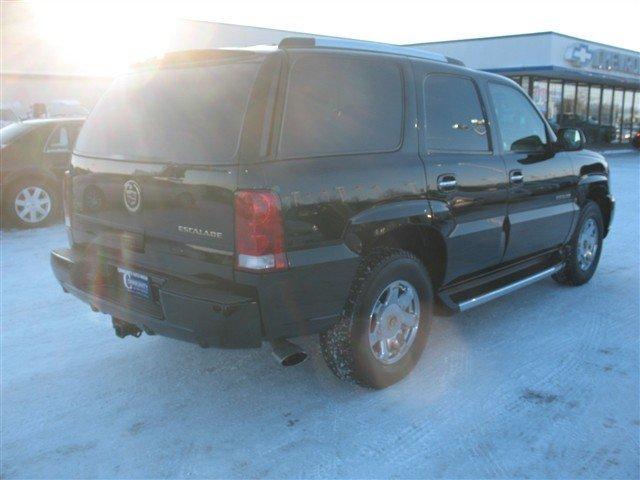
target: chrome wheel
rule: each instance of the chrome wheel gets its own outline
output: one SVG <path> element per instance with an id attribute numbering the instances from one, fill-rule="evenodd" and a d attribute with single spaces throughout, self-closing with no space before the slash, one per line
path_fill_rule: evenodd
<path id="1" fill-rule="evenodd" d="M 34 224 L 44 221 L 50 214 L 52 206 L 52 202 L 49 193 L 41 187 L 33 186 L 28 186 L 19 191 L 14 200 L 14 208 L 17 216 L 25 223 Z"/>
<path id="2" fill-rule="evenodd" d="M 392 364 L 403 358 L 413 344 L 419 327 L 420 313 L 420 299 L 414 287 L 408 281 L 400 280 L 391 283 L 384 289 L 375 302 L 370 314 L 369 338 L 370 348 L 376 359 L 385 364 Z"/>
<path id="3" fill-rule="evenodd" d="M 599 244 L 599 232 L 597 223 L 593 218 L 589 218 L 583 225 L 579 235 L 577 249 L 577 259 L 581 270 L 585 271 L 589 269 L 593 263 L 596 256 Z"/>

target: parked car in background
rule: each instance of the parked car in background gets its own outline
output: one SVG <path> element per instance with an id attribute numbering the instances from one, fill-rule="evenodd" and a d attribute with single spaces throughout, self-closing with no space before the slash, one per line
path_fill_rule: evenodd
<path id="1" fill-rule="evenodd" d="M 640 149 L 640 131 L 638 131 L 634 134 L 633 134 L 630 140 L 631 143 L 633 147 L 637 148 L 635 149 Z"/>
<path id="2" fill-rule="evenodd" d="M 596 269 L 614 210 L 604 156 L 584 149 L 584 134 L 576 129 L 559 129 L 557 136 L 520 86 L 503 76 L 468 69 L 442 55 L 410 48 L 351 41 L 289 38 L 272 48 L 176 52 L 117 79 L 94 108 L 78 139 L 64 191 L 70 246 L 52 251 L 51 266 L 63 288 L 94 309 L 110 315 L 117 336 L 159 334 L 194 342 L 204 347 L 250 348 L 269 340 L 281 365 L 301 362 L 305 354 L 287 339 L 317 333 L 325 361 L 336 376 L 380 389 L 402 379 L 417 362 L 425 346 L 435 309 L 444 315 L 464 311 L 552 275 L 559 283 L 577 286 L 589 281 Z"/>
<path id="3" fill-rule="evenodd" d="M 0 128 L 1 128 L 14 123 L 20 122 L 20 119 L 16 113 L 12 109 L 8 108 L 0 108 Z"/>
<path id="4" fill-rule="evenodd" d="M 62 178 L 65 171 L 69 168 L 71 152 L 84 119 L 65 119 L 47 119 L 29 120 L 9 125 L 0 130 L 1 149 L 0 180 L 2 191 L 2 210 L 3 224 L 25 227 L 31 227 L 46 224 L 60 208 Z"/>

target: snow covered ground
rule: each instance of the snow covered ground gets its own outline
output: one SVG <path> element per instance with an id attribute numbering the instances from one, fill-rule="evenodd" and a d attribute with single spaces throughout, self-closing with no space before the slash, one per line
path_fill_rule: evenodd
<path id="1" fill-rule="evenodd" d="M 639 478 L 639 250 L 640 163 L 636 153 L 610 156 L 617 211 L 612 233 L 606 241 L 600 267 L 592 282 L 581 288 L 560 287 L 550 279 L 454 318 L 437 318 L 426 351 L 414 372 L 404 381 L 384 391 L 372 392 L 337 381 L 323 364 L 314 338 L 303 339 L 311 359 L 297 368 L 277 368 L 266 346 L 259 350 L 235 351 L 209 350 L 159 337 L 116 339 L 107 316 L 92 313 L 87 306 L 61 291 L 49 270 L 49 250 L 67 243 L 62 225 L 31 231 L 4 231 L 1 238 L 2 374 L 2 478 L 116 477 L 333 478 L 341 477 L 448 478 L 547 477 Z"/>

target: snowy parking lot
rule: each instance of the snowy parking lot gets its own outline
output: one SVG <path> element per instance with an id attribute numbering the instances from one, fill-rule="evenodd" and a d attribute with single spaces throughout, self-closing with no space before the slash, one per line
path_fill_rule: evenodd
<path id="1" fill-rule="evenodd" d="M 408 379 L 384 391 L 371 392 L 336 380 L 325 366 L 314 338 L 301 339 L 311 358 L 298 367 L 283 369 L 274 363 L 267 345 L 257 350 L 228 351 L 208 349 L 160 337 L 116 339 L 107 316 L 94 313 L 84 304 L 61 291 L 49 269 L 49 250 L 67 244 L 63 225 L 28 231 L 2 231 L 1 278 L 2 478 L 136 477 L 309 478 L 491 478 L 524 477 L 639 478 L 639 287 L 640 162 L 637 153 L 609 156 L 617 208 L 612 232 L 606 241 L 598 272 L 590 283 L 580 288 L 562 287 L 549 279 L 454 318 L 436 318 L 423 358 Z"/>

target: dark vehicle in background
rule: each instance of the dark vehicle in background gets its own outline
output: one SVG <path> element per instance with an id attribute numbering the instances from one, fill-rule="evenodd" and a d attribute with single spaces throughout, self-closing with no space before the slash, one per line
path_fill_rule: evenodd
<path id="1" fill-rule="evenodd" d="M 633 147 L 637 148 L 635 149 L 640 149 L 640 131 L 639 131 L 634 134 L 632 134 L 630 141 Z"/>
<path id="2" fill-rule="evenodd" d="M 2 207 L 3 225 L 9 224 L 14 226 L 29 227 L 43 225 L 50 221 L 61 205 L 62 180 L 65 172 L 70 166 L 71 151 L 83 123 L 82 119 L 49 119 L 29 120 L 9 125 L 0 130 L 1 149 L 0 182 L 2 189 Z"/>
<path id="3" fill-rule="evenodd" d="M 578 129 L 559 129 L 557 137 L 519 85 L 501 76 L 470 70 L 443 56 L 411 48 L 358 42 L 289 38 L 272 48 L 180 52 L 147 64 L 116 80 L 94 109 L 81 132 L 65 184 L 65 217 L 71 245 L 51 252 L 51 266 L 62 287 L 98 311 L 110 314 L 117 335 L 161 334 L 207 346 L 248 349 L 269 341 L 283 366 L 300 362 L 305 355 L 289 338 L 319 333 L 322 354 L 335 376 L 380 389 L 402 379 L 417 362 L 425 346 L 434 312 L 449 314 L 464 311 L 551 275 L 562 284 L 581 285 L 594 275 L 613 214 L 606 161 L 601 155 L 583 149 L 585 137 Z"/>
<path id="4" fill-rule="evenodd" d="M 609 144 L 615 140 L 617 132 L 616 127 L 609 125 L 603 125 L 599 123 L 594 119 L 590 118 L 584 118 L 578 115 L 572 114 L 560 114 L 557 119 L 558 123 L 550 122 L 553 128 L 556 132 L 561 128 L 573 128 L 582 130 L 586 138 L 587 144 Z"/>

